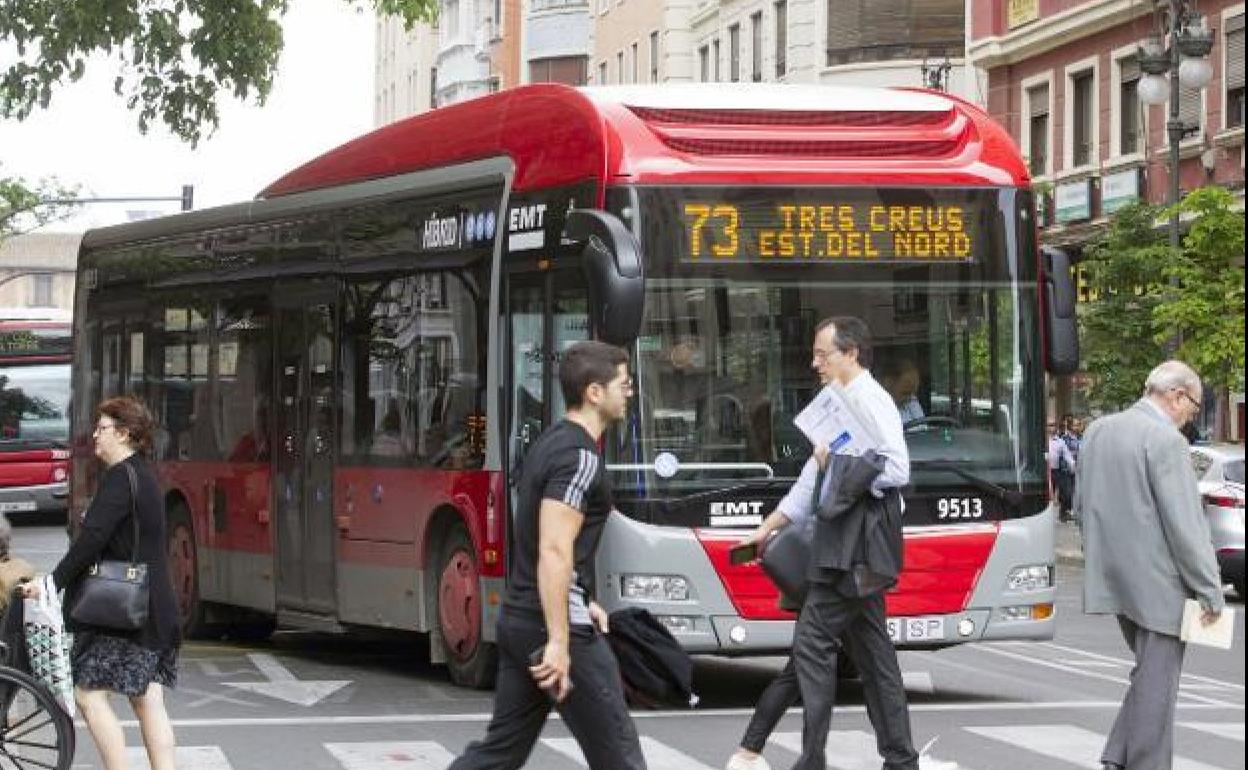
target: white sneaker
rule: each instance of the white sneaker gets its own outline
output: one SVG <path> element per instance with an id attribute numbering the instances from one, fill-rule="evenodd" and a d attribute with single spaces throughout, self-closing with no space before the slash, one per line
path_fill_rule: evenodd
<path id="1" fill-rule="evenodd" d="M 757 755 L 751 758 L 741 754 L 734 754 L 730 759 L 725 770 L 770 770 L 770 766 L 762 755 Z"/>
<path id="2" fill-rule="evenodd" d="M 958 770 L 958 762 L 942 760 L 927 756 L 920 756 L 918 763 L 920 770 Z"/>

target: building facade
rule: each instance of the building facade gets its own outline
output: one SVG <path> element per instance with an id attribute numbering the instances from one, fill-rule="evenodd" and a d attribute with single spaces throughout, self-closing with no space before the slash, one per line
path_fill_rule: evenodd
<path id="1" fill-rule="evenodd" d="M 1158 7 L 1149 0 L 969 0 L 970 37 L 967 50 L 987 109 L 1017 140 L 1043 193 L 1042 240 L 1077 252 L 1104 229 L 1109 214 L 1136 197 L 1164 204 L 1169 187 L 1167 120 L 1169 104 L 1150 106 L 1140 100 L 1139 43 L 1159 28 Z M 1244 2 L 1207 0 L 1198 6 L 1213 28 L 1212 79 L 1204 89 L 1181 89 L 1180 114 L 1187 135 L 1180 145 L 1179 183 L 1183 191 L 1215 183 L 1244 193 Z"/>
<path id="2" fill-rule="evenodd" d="M 1167 127 L 1169 103 L 1150 106 L 1140 99 L 1140 42 L 1163 29 L 1166 3 L 1149 0 L 968 0 L 969 35 L 966 51 L 986 110 L 1011 133 L 1026 156 L 1037 188 L 1042 242 L 1066 249 L 1075 258 L 1107 228 L 1110 214 L 1138 198 L 1157 204 L 1167 203 L 1171 176 Z M 1213 30 L 1212 78 L 1204 89 L 1181 88 L 1179 112 L 1186 136 L 1180 143 L 1179 185 L 1182 192 L 1215 183 L 1235 191 L 1242 207 L 1245 181 L 1244 2 L 1205 0 L 1196 6 Z M 1054 414 L 1086 412 L 1076 374 L 1074 383 L 1064 377 L 1051 384 Z M 1243 394 L 1232 395 L 1232 409 L 1242 422 Z"/>
<path id="3" fill-rule="evenodd" d="M 969 97 L 973 80 L 965 78 L 964 51 L 966 28 L 964 0 L 645 0 L 596 0 L 592 81 L 605 84 L 659 82 L 775 82 L 885 86 L 935 86 Z"/>
<path id="4" fill-rule="evenodd" d="M 0 239 L 0 307 L 53 307 L 72 312 L 78 248 L 82 237 L 82 233 L 29 233 Z"/>
<path id="5" fill-rule="evenodd" d="M 397 17 L 378 16 L 375 22 L 375 38 L 374 125 L 381 126 L 426 110 L 433 106 L 437 85 L 437 28 L 421 22 L 408 31 Z"/>

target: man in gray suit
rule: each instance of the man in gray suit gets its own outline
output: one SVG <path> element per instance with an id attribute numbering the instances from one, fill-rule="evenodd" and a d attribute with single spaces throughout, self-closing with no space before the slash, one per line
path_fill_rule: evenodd
<path id="1" fill-rule="evenodd" d="M 1085 563 L 1084 601 L 1086 614 L 1114 614 L 1136 661 L 1128 690 L 1101 757 L 1105 770 L 1169 770 L 1172 760 L 1175 710 L 1185 645 L 1179 638 L 1184 601 L 1194 596 L 1202 605 L 1205 624 L 1215 622 L 1225 606 L 1218 568 L 1189 455 L 1188 444 L 1178 428 L 1199 415 L 1202 393 L 1200 378 L 1189 366 L 1175 360 L 1156 366 L 1147 379 L 1143 398 L 1128 410 L 1098 419 L 1086 431 L 1077 467 L 1076 506 L 1083 528 Z"/>

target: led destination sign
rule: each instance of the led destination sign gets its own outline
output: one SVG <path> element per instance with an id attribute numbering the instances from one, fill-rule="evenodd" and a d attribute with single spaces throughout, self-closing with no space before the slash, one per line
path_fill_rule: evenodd
<path id="1" fill-rule="evenodd" d="M 966 191 L 894 190 L 802 190 L 781 192 L 757 190 L 729 192 L 720 199 L 685 199 L 675 202 L 684 224 L 682 260 L 699 263 L 824 262 L 890 262 L 963 263 L 975 261 L 982 228 L 979 202 Z"/>

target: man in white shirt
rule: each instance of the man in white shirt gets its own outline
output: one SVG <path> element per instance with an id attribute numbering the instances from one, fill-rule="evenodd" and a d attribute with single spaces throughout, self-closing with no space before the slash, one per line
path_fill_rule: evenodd
<path id="1" fill-rule="evenodd" d="M 1071 518 L 1075 477 L 1075 459 L 1068 444 L 1054 426 L 1050 424 L 1049 429 L 1050 436 L 1046 456 L 1053 490 L 1058 499 L 1060 520 L 1067 521 Z"/>
<path id="2" fill-rule="evenodd" d="M 803 607 L 790 663 L 764 694 L 737 753 L 727 766 L 731 770 L 759 770 L 768 766 L 758 753 L 792 695 L 792 682 L 798 679 L 807 717 L 803 755 L 794 770 L 825 767 L 824 750 L 836 686 L 837 643 L 842 633 L 862 676 L 865 698 L 886 770 L 947 770 L 957 765 L 920 758 L 911 740 L 908 707 L 895 650 L 887 634 L 883 593 L 860 599 L 847 600 L 812 585 L 812 593 Z M 909 458 L 900 416 L 893 399 L 866 370 L 872 361 L 871 336 L 865 324 L 857 318 L 839 317 L 824 320 L 817 326 L 811 363 L 825 386 L 835 382 L 844 388 L 844 396 L 871 419 L 879 432 L 877 453 L 885 458 L 884 470 L 872 484 L 872 494 L 882 498 L 909 482 Z M 829 453 L 828 447 L 817 447 L 793 486 L 771 515 L 743 543 L 761 544 L 774 531 L 789 525 L 814 527 L 816 485 Z M 810 664 L 818 660 L 817 672 Z"/>

